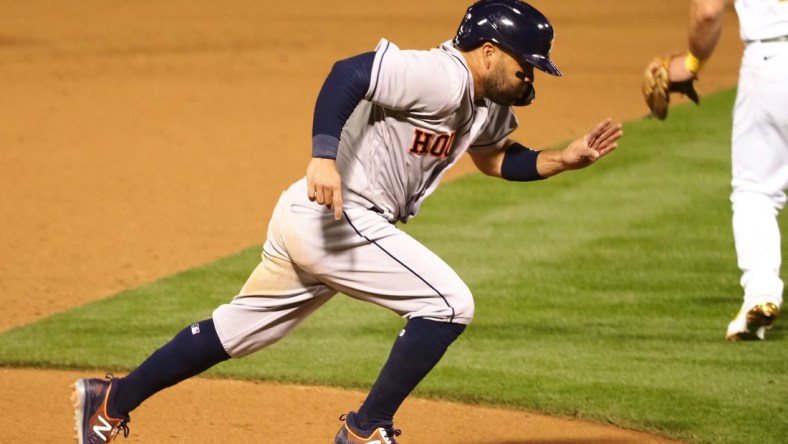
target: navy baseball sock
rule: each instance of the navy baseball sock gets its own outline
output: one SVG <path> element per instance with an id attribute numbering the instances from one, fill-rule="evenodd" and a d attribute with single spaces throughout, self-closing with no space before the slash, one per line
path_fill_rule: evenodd
<path id="1" fill-rule="evenodd" d="M 119 380 L 114 400 L 109 407 L 114 407 L 114 411 L 107 412 L 111 415 L 115 414 L 126 415 L 145 400 L 157 392 L 198 374 L 217 364 L 231 358 L 224 349 L 216 332 L 212 319 L 207 319 L 183 329 L 169 342 L 149 356 L 144 362 L 127 376 Z"/>
<path id="2" fill-rule="evenodd" d="M 421 318 L 413 318 L 407 323 L 399 337 L 395 341 L 387 361 L 363 404 L 355 416 L 355 425 L 362 431 L 370 431 L 378 426 L 392 424 L 394 415 L 404 400 L 418 384 L 440 360 L 449 346 L 464 330 L 466 325 L 434 321 Z"/>

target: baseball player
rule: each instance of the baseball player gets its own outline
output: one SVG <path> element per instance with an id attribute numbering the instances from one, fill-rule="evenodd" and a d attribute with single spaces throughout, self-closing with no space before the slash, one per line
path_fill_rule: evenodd
<path id="1" fill-rule="evenodd" d="M 407 320 L 366 400 L 358 409 L 342 416 L 343 422 L 334 443 L 395 443 L 394 414 L 408 395 L 431 370 L 474 317 L 474 304 L 470 290 L 453 269 L 434 253 L 395 225 L 416 215 L 424 199 L 435 190 L 442 175 L 467 152 L 482 173 L 512 181 L 531 181 L 589 166 L 614 150 L 622 134 L 621 125 L 606 119 L 562 150 L 535 151 L 509 139 L 518 124 L 512 106 L 526 105 L 534 99 L 534 69 L 556 76 L 562 75 L 549 56 L 554 34 L 550 21 L 535 8 L 517 0 L 483 0 L 468 7 L 455 38 L 427 51 L 405 50 L 382 38 L 374 50 L 335 63 L 317 98 L 314 115 L 312 156 L 305 175 L 282 194 L 271 217 L 260 263 L 232 302 L 219 306 L 209 318 L 184 329 L 124 378 L 80 379 L 75 385 L 76 428 L 80 444 L 111 441 L 119 432 L 128 435 L 129 413 L 151 395 L 228 359 L 244 357 L 283 338 L 337 292 L 384 307 Z"/>
<path id="2" fill-rule="evenodd" d="M 740 24 L 740 36 L 744 45 L 733 117 L 732 146 L 732 187 L 733 231 L 744 296 L 740 311 L 728 325 L 726 336 L 728 340 L 763 340 L 767 329 L 772 326 L 780 311 L 783 299 L 783 283 L 779 275 L 781 263 L 780 233 L 776 217 L 787 201 L 784 190 L 788 189 L 788 0 L 736 0 L 734 4 Z M 693 0 L 690 11 L 689 50 L 686 54 L 671 59 L 668 69 L 670 83 L 692 82 L 706 61 L 712 54 L 721 34 L 726 0 Z"/>

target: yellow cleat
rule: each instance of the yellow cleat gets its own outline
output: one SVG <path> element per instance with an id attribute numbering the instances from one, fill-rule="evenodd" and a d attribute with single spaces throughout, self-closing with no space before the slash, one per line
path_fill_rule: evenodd
<path id="1" fill-rule="evenodd" d="M 771 328 L 780 311 L 780 307 L 776 303 L 770 302 L 764 302 L 755 305 L 747 310 L 742 309 L 729 325 L 727 330 L 726 339 L 730 341 L 751 340 L 763 340 L 767 329 Z"/>

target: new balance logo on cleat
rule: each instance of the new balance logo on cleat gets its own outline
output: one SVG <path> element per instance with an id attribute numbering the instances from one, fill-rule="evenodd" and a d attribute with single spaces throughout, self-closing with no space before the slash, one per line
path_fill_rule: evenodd
<path id="1" fill-rule="evenodd" d="M 75 411 L 75 422 L 78 444 L 102 444 L 112 442 L 121 430 L 124 437 L 128 437 L 129 431 L 127 423 L 130 419 L 126 417 L 114 418 L 107 413 L 107 406 L 110 395 L 116 386 L 116 380 L 111 375 L 107 375 L 108 380 L 94 379 L 80 379 L 75 382 L 72 400 Z"/>
<path id="2" fill-rule="evenodd" d="M 108 442 L 110 435 L 109 434 L 112 430 L 112 426 L 103 416 L 99 415 L 97 418 L 101 423 L 103 425 L 93 425 L 93 432 L 98 436 L 105 442 Z M 105 435 L 104 432 L 108 433 L 108 435 Z"/>
<path id="3" fill-rule="evenodd" d="M 400 435 L 400 430 L 394 429 L 391 425 L 384 427 L 378 427 L 370 433 L 361 433 L 355 430 L 355 426 L 348 425 L 348 422 L 353 422 L 355 412 L 350 412 L 349 414 L 340 416 L 340 420 L 344 421 L 343 425 L 340 429 L 335 438 L 334 444 L 398 444 L 394 437 Z"/>

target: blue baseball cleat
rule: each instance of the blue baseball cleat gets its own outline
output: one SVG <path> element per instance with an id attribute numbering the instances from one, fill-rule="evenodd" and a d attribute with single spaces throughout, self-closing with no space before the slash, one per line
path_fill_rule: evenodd
<path id="1" fill-rule="evenodd" d="M 108 373 L 107 380 L 97 379 L 80 379 L 75 382 L 72 397 L 75 413 L 77 438 L 79 444 L 99 444 L 111 442 L 121 430 L 126 438 L 130 432 L 126 423 L 130 421 L 129 417 L 114 418 L 107 413 L 107 404 L 111 391 L 115 389 L 117 380 Z"/>
<path id="2" fill-rule="evenodd" d="M 350 423 L 354 423 L 355 412 L 351 412 L 346 415 L 342 415 L 339 419 L 345 422 L 337 434 L 335 438 L 334 444 L 398 444 L 394 437 L 400 435 L 400 430 L 394 429 L 392 425 L 378 427 L 371 432 L 360 433 L 357 428 Z"/>

